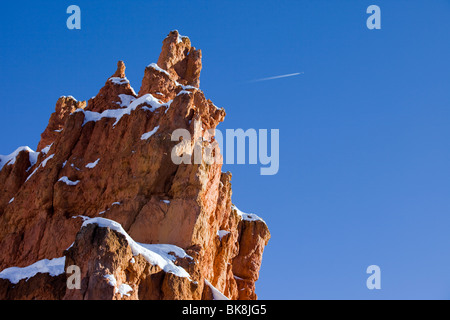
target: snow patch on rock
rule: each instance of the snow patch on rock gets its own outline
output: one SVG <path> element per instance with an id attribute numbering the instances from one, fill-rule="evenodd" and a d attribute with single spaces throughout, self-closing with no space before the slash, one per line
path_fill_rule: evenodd
<path id="1" fill-rule="evenodd" d="M 114 84 L 119 85 L 128 84 L 130 83 L 128 79 L 126 78 L 115 77 L 111 77 L 110 79 L 109 77 L 109 81 L 110 81 Z"/>
<path id="2" fill-rule="evenodd" d="M 82 227 L 92 224 L 96 224 L 101 227 L 109 228 L 124 235 L 130 246 L 134 256 L 141 254 L 150 264 L 159 266 L 163 270 L 168 273 L 171 273 L 177 276 L 191 278 L 184 268 L 175 265 L 173 261 L 177 258 L 168 252 L 174 252 L 179 257 L 181 258 L 189 256 L 184 251 L 184 250 L 174 245 L 162 244 L 143 244 L 135 242 L 126 232 L 120 224 L 112 220 L 97 217 L 87 220 L 83 223 Z"/>
<path id="3" fill-rule="evenodd" d="M 154 133 L 156 133 L 159 128 L 159 126 L 156 126 L 154 129 L 149 132 L 145 133 L 141 136 L 141 140 L 146 140 L 150 138 Z"/>
<path id="4" fill-rule="evenodd" d="M 118 292 L 121 294 L 122 298 L 124 295 L 129 296 L 130 296 L 130 293 L 128 293 L 133 291 L 133 289 L 127 284 L 123 284 L 125 283 L 121 284 L 118 288 Z"/>
<path id="5" fill-rule="evenodd" d="M 132 111 L 136 110 L 139 106 L 144 105 L 149 105 L 151 108 L 143 106 L 144 110 L 153 111 L 164 106 L 169 107 L 171 102 L 163 103 L 158 99 L 154 97 L 150 94 L 146 94 L 130 102 L 130 104 L 126 108 L 118 109 L 109 109 L 104 111 L 100 113 L 91 111 L 87 111 L 82 109 L 78 109 L 73 113 L 80 112 L 84 113 L 85 117 L 83 124 L 84 125 L 89 122 L 93 121 L 95 122 L 100 120 L 104 118 L 115 118 L 116 120 L 113 127 L 119 122 L 124 115 L 130 115 Z"/>
<path id="6" fill-rule="evenodd" d="M 40 153 L 47 154 L 48 154 L 48 151 L 49 153 L 51 146 L 52 148 L 53 142 L 52 144 L 48 145 L 40 151 L 42 152 Z"/>
<path id="7" fill-rule="evenodd" d="M 17 267 L 11 267 L 3 270 L 0 274 L 0 278 L 9 280 L 12 284 L 16 284 L 20 281 L 24 279 L 27 281 L 30 278 L 34 276 L 38 273 L 47 273 L 51 276 L 57 276 L 65 272 L 64 268 L 65 264 L 65 257 L 61 257 L 59 258 L 55 258 L 50 260 L 46 259 L 40 260 L 33 264 L 26 267 L 21 268 Z"/>
<path id="8" fill-rule="evenodd" d="M 119 98 L 121 99 L 121 102 L 116 102 L 122 107 L 128 107 L 131 103 L 133 101 L 136 99 L 134 96 L 125 94 L 119 94 Z"/>
<path id="9" fill-rule="evenodd" d="M 209 281 L 205 279 L 205 284 L 210 287 L 213 296 L 213 300 L 229 300 L 229 298 L 228 298 L 212 285 Z"/>
<path id="10" fill-rule="evenodd" d="M 64 182 L 64 183 L 70 186 L 74 186 L 78 184 L 80 181 L 81 180 L 73 181 L 69 180 L 67 176 L 65 176 L 61 177 L 58 181 Z"/>
<path id="11" fill-rule="evenodd" d="M 97 167 L 95 166 L 99 163 L 100 159 L 100 158 L 95 161 L 96 162 L 89 163 L 84 167 L 88 168 L 93 169 L 91 168 Z"/>
<path id="12" fill-rule="evenodd" d="M 28 176 L 25 182 L 26 182 L 36 173 L 38 169 L 42 167 L 43 169 L 46 166 L 47 162 L 53 158 L 54 156 L 54 154 L 53 154 L 49 156 L 41 162 L 37 168 Z"/>
<path id="13" fill-rule="evenodd" d="M 151 64 L 146 67 L 148 67 L 152 68 L 162 73 L 164 73 L 168 76 L 170 77 L 170 74 L 165 70 L 160 67 L 155 63 L 151 63 Z"/>
<path id="14" fill-rule="evenodd" d="M 114 287 L 117 285 L 117 281 L 114 276 L 115 275 L 109 274 L 105 275 L 104 274 L 104 278 L 108 280 L 108 284 Z"/>
<path id="15" fill-rule="evenodd" d="M 265 221 L 261 218 L 255 214 L 251 213 L 245 213 L 240 210 L 234 205 L 232 205 L 232 209 L 236 210 L 237 214 L 243 219 L 241 220 L 252 221 L 261 221 L 265 223 Z"/>
<path id="16" fill-rule="evenodd" d="M 222 238 L 226 235 L 230 233 L 230 231 L 224 230 L 218 230 L 217 232 L 217 236 L 219 236 L 219 239 L 222 240 Z"/>
<path id="17" fill-rule="evenodd" d="M 21 151 L 25 151 L 29 153 L 29 160 L 31 164 L 30 168 L 31 167 L 37 162 L 37 160 L 39 153 L 34 151 L 30 148 L 27 146 L 24 146 L 17 148 L 14 152 L 8 155 L 0 155 L 0 170 L 2 170 L 5 165 L 11 165 L 15 164 L 16 159 L 18 155 Z"/>

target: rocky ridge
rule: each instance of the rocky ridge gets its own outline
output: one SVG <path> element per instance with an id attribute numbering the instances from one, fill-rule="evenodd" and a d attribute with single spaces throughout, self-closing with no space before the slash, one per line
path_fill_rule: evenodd
<path id="1" fill-rule="evenodd" d="M 178 141 L 173 141 L 171 134 L 177 129 L 187 129 L 193 138 L 183 145 L 190 154 L 198 141 L 213 141 L 206 133 L 224 120 L 225 111 L 208 100 L 200 89 L 201 51 L 194 48 L 188 38 L 173 30 L 164 40 L 158 62 L 146 67 L 140 90 L 137 95 L 125 75 L 125 64 L 119 60 L 117 69 L 97 95 L 86 103 L 69 96 L 59 98 L 35 153 L 30 148 L 20 148 L 10 155 L 0 157 L 0 299 L 217 299 L 213 292 L 216 288 L 226 299 L 256 299 L 255 282 L 258 278 L 264 249 L 271 235 L 264 221 L 258 217 L 250 219 L 231 203 L 231 173 L 222 173 L 220 163 L 176 164 L 171 160 L 171 154 Z M 78 266 L 81 273 L 80 288 L 69 288 L 70 266 Z"/>

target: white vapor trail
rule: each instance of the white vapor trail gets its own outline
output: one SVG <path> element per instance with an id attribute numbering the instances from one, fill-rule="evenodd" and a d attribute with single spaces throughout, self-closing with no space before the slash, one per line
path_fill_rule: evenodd
<path id="1" fill-rule="evenodd" d="M 249 81 L 250 82 L 257 82 L 271 80 L 282 78 L 294 76 L 301 75 L 299 74 L 304 74 L 304 72 L 299 72 L 301 73 L 295 73 L 282 75 L 270 77 L 258 79 Z"/>

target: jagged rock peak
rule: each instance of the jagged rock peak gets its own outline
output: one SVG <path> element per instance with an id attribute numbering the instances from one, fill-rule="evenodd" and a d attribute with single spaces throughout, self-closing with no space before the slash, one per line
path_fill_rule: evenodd
<path id="1" fill-rule="evenodd" d="M 7 156 L 0 157 L 0 242 L 0 299 L 215 299 L 217 295 L 232 299 L 256 299 L 255 283 L 258 278 L 264 248 L 271 236 L 265 221 L 252 214 L 244 214 L 232 204 L 231 174 L 222 172 L 222 156 L 219 149 L 214 149 L 215 163 L 195 164 L 193 151 L 201 140 L 206 148 L 212 140 L 208 132 L 224 120 L 225 111 L 215 106 L 198 87 L 201 67 L 201 52 L 191 46 L 190 40 L 173 30 L 164 41 L 159 61 L 146 67 L 140 94 L 136 95 L 125 75 L 125 63 L 119 61 L 115 72 L 87 105 L 70 97 L 60 97 L 36 152 L 24 147 Z M 80 268 L 81 289 L 77 291 L 66 287 L 66 269 L 74 264 Z M 176 129 L 184 129 L 193 135 L 182 142 L 171 139 Z M 177 164 L 172 157 L 174 151 L 180 151 L 190 157 L 190 162 Z"/>
<path id="2" fill-rule="evenodd" d="M 174 30 L 164 39 L 161 51 L 157 63 L 151 63 L 146 67 L 140 90 L 138 95 L 142 96 L 149 93 L 161 99 L 166 102 L 174 98 L 174 93 L 177 94 L 182 90 L 192 90 L 199 89 L 200 83 L 200 74 L 202 67 L 202 52 L 191 46 L 190 38 L 179 35 L 178 30 Z"/>
<path id="3" fill-rule="evenodd" d="M 177 81 L 183 84 L 199 87 L 200 81 L 200 74 L 202 66 L 201 60 L 202 56 L 201 51 L 191 46 L 191 42 L 189 38 L 184 36 L 181 36 L 177 30 L 175 30 L 170 32 L 168 36 L 164 39 L 162 49 L 157 64 L 161 68 L 166 71 Z"/>
<path id="4" fill-rule="evenodd" d="M 77 101 L 74 97 L 70 96 L 62 96 L 56 101 L 55 112 L 51 116 L 47 127 L 41 135 L 41 139 L 38 145 L 37 150 L 39 152 L 44 148 L 48 146 L 55 141 L 56 137 L 60 134 L 63 129 L 66 120 L 69 115 L 78 109 L 84 109 L 86 106 L 86 101 Z"/>
<path id="5" fill-rule="evenodd" d="M 117 109 L 121 107 L 123 103 L 120 97 L 123 95 L 135 98 L 136 94 L 131 86 L 129 81 L 126 77 L 125 72 L 125 63 L 120 59 L 117 64 L 117 68 L 115 72 L 112 76 L 108 78 L 103 88 L 102 87 L 97 95 L 89 100 L 86 110 L 91 111 L 98 112 L 102 112 L 109 109 Z"/>
<path id="6" fill-rule="evenodd" d="M 126 68 L 124 62 L 121 60 L 119 60 L 117 64 L 117 69 L 115 73 L 111 76 L 111 78 L 115 77 L 120 78 L 126 78 L 125 71 Z"/>

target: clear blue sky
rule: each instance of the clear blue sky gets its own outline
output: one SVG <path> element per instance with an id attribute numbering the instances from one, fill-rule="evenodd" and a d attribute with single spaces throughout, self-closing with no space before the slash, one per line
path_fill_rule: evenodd
<path id="1" fill-rule="evenodd" d="M 157 60 L 163 39 L 171 29 L 177 29 L 203 51 L 202 91 L 217 105 L 226 109 L 227 118 L 220 128 L 280 129 L 280 170 L 276 176 L 259 176 L 259 165 L 228 165 L 223 168 L 233 172 L 233 200 L 242 211 L 257 213 L 268 223 L 273 236 L 265 252 L 257 292 L 262 299 L 450 299 L 450 125 L 450 1 L 349 0 L 345 1 L 86 1 L 9 1 L 0 5 L 0 154 L 8 154 L 23 144 L 35 148 L 60 95 L 72 95 L 80 101 L 95 95 L 115 69 L 117 60 L 124 59 L 132 86 L 138 91 L 146 65 Z M 72 4 L 80 5 L 82 15 L 82 30 L 73 32 L 66 28 L 66 8 Z M 381 291 L 366 289 L 366 267 L 373 264 L 381 266 Z M 366 9 L 371 3 L 381 7 L 382 30 L 368 30 Z M 296 72 L 305 72 L 299 76 L 253 83 L 246 81 Z"/>

